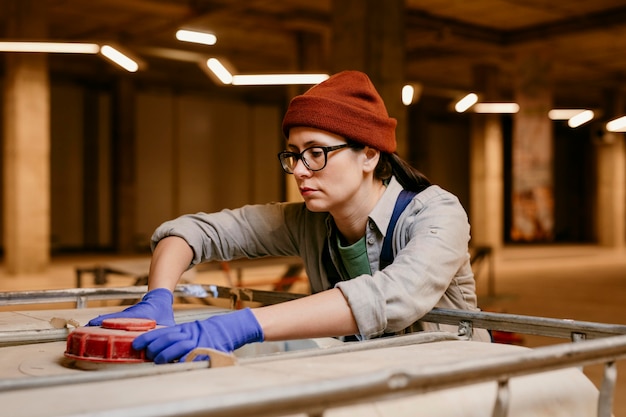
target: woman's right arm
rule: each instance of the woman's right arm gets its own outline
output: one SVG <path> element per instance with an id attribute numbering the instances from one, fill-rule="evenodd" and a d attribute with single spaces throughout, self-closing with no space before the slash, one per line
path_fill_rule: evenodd
<path id="1" fill-rule="evenodd" d="M 166 288 L 173 292 L 182 274 L 188 269 L 193 257 L 193 251 L 187 242 L 182 238 L 175 236 L 170 236 L 162 239 L 158 242 L 153 252 L 150 266 L 149 275 L 148 290 L 152 290 L 158 288 Z"/>
<path id="2" fill-rule="evenodd" d="M 189 267 L 192 256 L 192 250 L 184 239 L 174 236 L 170 236 L 159 241 L 154 250 L 149 272 L 148 292 L 142 298 L 140 302 L 119 312 L 101 315 L 89 321 L 88 326 L 101 326 L 103 321 L 107 319 L 124 318 L 141 318 L 155 320 L 159 325 L 168 326 L 175 325 L 173 310 L 173 292 L 182 274 Z"/>

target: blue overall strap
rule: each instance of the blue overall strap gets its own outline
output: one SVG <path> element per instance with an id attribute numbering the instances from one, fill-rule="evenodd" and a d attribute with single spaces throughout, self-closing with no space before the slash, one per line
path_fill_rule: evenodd
<path id="1" fill-rule="evenodd" d="M 394 258 L 392 248 L 392 242 L 393 234 L 397 221 L 401 214 L 417 193 L 413 191 L 406 190 L 402 190 L 397 199 L 394 208 L 387 230 L 384 240 L 379 263 L 380 263 L 379 270 L 383 269 L 387 266 L 392 263 Z"/>

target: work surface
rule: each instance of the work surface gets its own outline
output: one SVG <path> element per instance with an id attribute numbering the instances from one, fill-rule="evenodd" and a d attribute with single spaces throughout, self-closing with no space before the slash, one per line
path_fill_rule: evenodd
<path id="1" fill-rule="evenodd" d="M 462 366 L 499 357 L 521 355 L 531 350 L 525 347 L 456 340 L 452 334 L 424 333 L 371 341 L 347 343 L 316 341 L 311 345 L 269 354 L 251 344 L 246 352 L 240 353 L 236 365 L 209 369 L 207 361 L 164 365 L 144 364 L 87 371 L 75 368 L 63 355 L 65 345 L 64 341 L 0 347 L 0 401 L 4 415 L 15 417 L 87 415 L 114 416 L 257 415 L 291 415 L 329 405 L 342 405 L 326 411 L 325 416 L 491 416 L 497 398 L 497 382 L 488 382 L 430 392 L 419 389 L 403 392 L 409 377 L 425 377 L 453 373 Z M 510 383 L 509 416 L 588 416 L 596 412 L 598 391 L 578 369 L 568 369 L 513 378 Z M 79 313 L 92 317 L 96 311 L 87 310 Z"/>
<path id="2" fill-rule="evenodd" d="M 504 256 L 496 263 L 498 279 L 497 296 L 492 299 L 486 295 L 486 282 L 481 274 L 478 281 L 479 299 L 482 307 L 488 310 L 547 317 L 567 318 L 608 323 L 624 323 L 625 312 L 623 300 L 625 296 L 624 275 L 626 264 L 626 255 L 623 251 L 616 255 L 607 250 L 574 247 L 570 248 L 550 248 L 505 250 Z M 0 280 L 4 290 L 66 288 L 74 282 L 74 266 L 78 264 L 91 265 L 101 260 L 56 260 L 51 272 L 44 276 L 26 277 L 20 280 Z M 615 399 L 615 417 L 626 416 L 624 404 L 626 395 L 622 395 L 626 386 L 621 380 L 624 373 L 622 362 L 618 362 L 618 381 Z M 523 342 L 527 346 L 535 347 L 556 341 L 534 336 L 524 336 Z M 22 415 L 44 415 L 44 411 L 38 411 L 29 397 L 24 403 L 27 408 Z M 599 386 L 602 369 L 598 366 L 585 367 L 585 373 L 592 376 Z M 76 397 L 70 389 L 58 388 L 63 395 L 59 402 L 73 401 Z M 265 281 L 267 276 L 279 276 L 283 270 L 276 268 L 261 271 L 266 275 L 259 274 L 259 279 Z M 215 280 L 207 280 L 222 285 L 226 284 L 221 273 L 215 273 Z M 82 395 L 97 396 L 97 388 L 85 390 Z M 450 407 L 463 402 L 462 397 L 448 400 Z M 258 278 L 250 273 L 244 277 L 248 285 Z M 161 389 L 165 386 L 185 390 L 184 385 L 171 385 L 163 383 Z M 1 395 L 1 402 L 11 397 L 11 392 Z M 5 350 L 0 350 L 0 362 L 4 362 Z M 128 285 L 128 280 L 117 280 L 118 285 Z M 42 409 L 49 406 L 49 401 L 40 404 Z M 436 415 L 436 409 L 430 413 L 424 412 L 428 416 Z M 204 274 L 200 274 L 201 282 L 205 282 Z M 373 415 L 361 410 L 363 416 Z M 155 398 L 144 405 L 154 404 Z M 466 356 L 456 357 L 459 362 Z M 117 415 L 129 416 L 120 411 Z M 17 401 L 10 406 L 20 405 Z M 597 415 L 595 409 L 590 415 Z M 47 392 L 43 388 L 37 392 Z M 107 415 L 113 415 L 113 411 L 109 411 Z"/>

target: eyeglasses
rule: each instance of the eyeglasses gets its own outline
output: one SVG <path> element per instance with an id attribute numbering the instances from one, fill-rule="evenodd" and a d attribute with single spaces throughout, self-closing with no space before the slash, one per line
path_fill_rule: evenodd
<path id="1" fill-rule="evenodd" d="M 299 153 L 287 151 L 283 151 L 278 154 L 278 157 L 284 171 L 289 174 L 293 174 L 294 169 L 297 164 L 298 160 L 302 160 L 305 167 L 311 171 L 320 171 L 327 165 L 327 155 L 329 152 L 341 149 L 350 146 L 347 142 L 346 144 L 324 147 L 316 146 L 305 149 Z"/>

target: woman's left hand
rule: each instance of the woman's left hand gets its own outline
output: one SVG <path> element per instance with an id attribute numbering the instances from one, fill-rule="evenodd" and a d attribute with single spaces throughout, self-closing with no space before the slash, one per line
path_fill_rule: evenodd
<path id="1" fill-rule="evenodd" d="M 136 350 L 146 350 L 146 357 L 158 364 L 185 360 L 188 354 L 196 348 L 201 347 L 210 348 L 225 352 L 231 352 L 248 343 L 264 341 L 264 333 L 251 309 L 247 308 L 235 312 L 211 317 L 206 319 L 153 330 L 142 334 L 133 341 L 132 347 Z M 197 356 L 194 360 L 201 360 L 207 356 Z"/>

